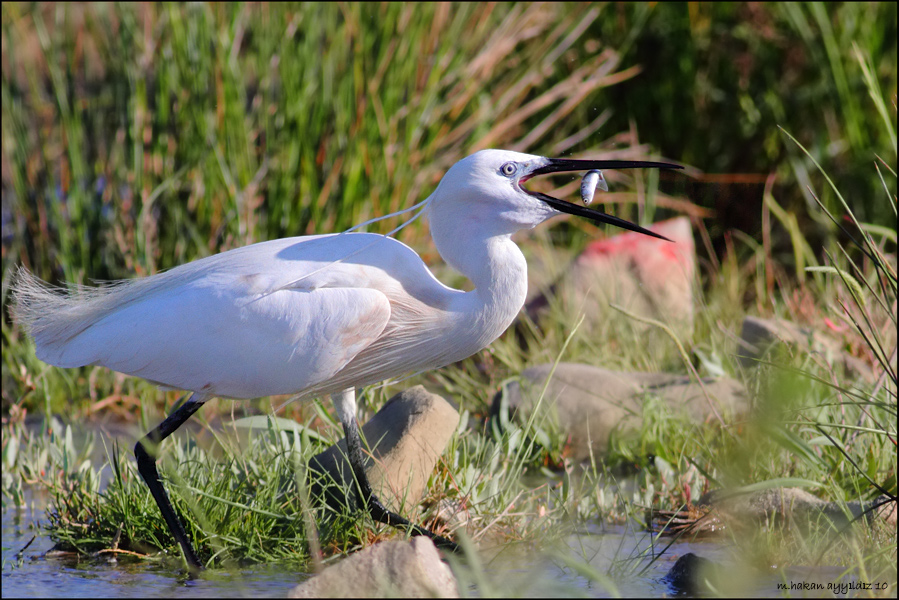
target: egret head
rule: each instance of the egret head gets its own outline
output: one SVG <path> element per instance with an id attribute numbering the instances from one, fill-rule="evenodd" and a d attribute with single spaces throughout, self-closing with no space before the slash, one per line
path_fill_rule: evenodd
<path id="1" fill-rule="evenodd" d="M 666 238 L 627 221 L 581 205 L 567 202 L 542 193 L 528 190 L 523 184 L 534 176 L 559 172 L 587 171 L 596 169 L 649 168 L 681 169 L 679 165 L 655 162 L 633 161 L 555 159 L 504 150 L 482 150 L 463 159 L 452 166 L 441 181 L 431 200 L 432 232 L 435 218 L 445 218 L 452 212 L 452 220 L 459 224 L 469 223 L 473 226 L 494 228 L 497 234 L 509 233 L 533 227 L 551 217 L 563 213 L 577 215 L 599 223 L 606 223 L 662 239 Z"/>

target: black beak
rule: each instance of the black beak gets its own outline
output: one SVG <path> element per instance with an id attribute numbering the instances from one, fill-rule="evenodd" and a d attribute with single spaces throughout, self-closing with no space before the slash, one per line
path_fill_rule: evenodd
<path id="1" fill-rule="evenodd" d="M 656 162 L 611 160 L 597 161 L 589 160 L 550 159 L 548 164 L 537 168 L 525 175 L 519 180 L 519 184 L 523 183 L 535 175 L 539 175 L 560 172 L 636 168 L 683 169 L 680 165 Z M 532 196 L 541 200 L 558 211 L 590 219 L 595 222 L 610 224 L 625 229 L 668 241 L 669 239 L 630 222 L 605 213 L 576 204 L 567 202 L 539 192 L 533 192 L 520 186 L 522 190 Z"/>

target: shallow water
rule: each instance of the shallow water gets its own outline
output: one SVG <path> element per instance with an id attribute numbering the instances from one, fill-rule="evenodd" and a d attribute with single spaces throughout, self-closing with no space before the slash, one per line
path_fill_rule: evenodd
<path id="1" fill-rule="evenodd" d="M 30 508 L 4 510 L 2 521 L 2 585 L 4 597 L 235 597 L 284 597 L 289 590 L 311 575 L 293 567 L 279 566 L 205 572 L 197 579 L 188 579 L 181 569 L 153 562 L 111 561 L 51 553 L 53 544 L 40 528 L 45 521 L 44 510 L 38 507 L 40 501 L 29 497 Z M 646 557 L 653 542 L 650 534 L 625 527 L 614 527 L 602 531 L 592 530 L 569 536 L 563 544 L 535 551 L 533 547 L 512 543 L 480 552 L 482 575 L 475 576 L 465 562 L 454 560 L 464 595 L 506 595 L 526 597 L 559 596 L 583 596 L 604 597 L 613 595 L 658 597 L 673 594 L 663 578 L 679 556 L 690 552 L 725 565 L 735 563 L 726 545 L 710 542 L 675 543 L 650 565 Z M 796 568 L 753 577 L 743 574 L 742 593 L 751 596 L 771 597 L 785 594 L 776 587 L 779 582 L 827 583 L 836 580 L 841 568 L 810 569 Z M 791 595 L 830 596 L 830 592 L 804 590 Z M 32 538 L 36 538 L 19 558 L 18 553 Z"/>
<path id="2" fill-rule="evenodd" d="M 281 597 L 309 575 L 282 567 L 270 568 L 262 566 L 236 571 L 217 570 L 194 580 L 185 577 L 183 570 L 154 563 L 85 558 L 68 555 L 57 556 L 52 551 L 53 543 L 40 527 L 45 521 L 44 509 L 34 508 L 4 510 L 2 520 L 2 585 L 4 597 L 242 597 Z M 20 557 L 16 555 L 32 538 L 36 537 Z M 36 506 L 39 502 L 30 497 L 27 503 Z"/>
<path id="3" fill-rule="evenodd" d="M 589 596 L 604 597 L 618 595 L 630 597 L 656 597 L 671 595 L 672 591 L 663 579 L 679 556 L 689 552 L 717 561 L 727 561 L 728 551 L 719 544 L 707 542 L 676 543 L 650 564 L 649 556 L 653 538 L 647 533 L 622 526 L 615 526 L 601 530 L 592 530 L 569 536 L 563 545 L 535 551 L 513 546 L 499 550 L 493 558 L 486 558 L 485 570 L 493 582 L 502 582 L 502 588 L 491 590 L 524 597 L 559 596 Z"/>

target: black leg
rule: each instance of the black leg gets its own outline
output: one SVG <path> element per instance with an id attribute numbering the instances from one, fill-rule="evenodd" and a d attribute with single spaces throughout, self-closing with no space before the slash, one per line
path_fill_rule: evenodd
<path id="1" fill-rule="evenodd" d="M 373 493 L 364 468 L 364 458 L 358 426 L 353 418 L 342 424 L 346 435 L 348 457 L 361 493 L 359 497 L 360 508 L 369 512 L 374 520 L 395 527 L 404 528 L 414 535 L 421 535 L 429 537 L 437 546 L 456 552 L 460 550 L 457 544 L 422 527 L 411 523 L 401 516 L 388 510 Z"/>
<path id="2" fill-rule="evenodd" d="M 195 399 L 193 394 L 189 399 L 168 416 L 160 425 L 136 443 L 134 451 L 139 471 L 150 490 L 171 532 L 181 547 L 189 568 L 193 571 L 202 570 L 202 565 L 188 537 L 181 521 L 172 506 L 167 493 L 160 480 L 156 466 L 155 455 L 159 444 L 186 421 L 205 403 L 205 399 Z M 150 445 L 149 453 L 145 444 Z"/>

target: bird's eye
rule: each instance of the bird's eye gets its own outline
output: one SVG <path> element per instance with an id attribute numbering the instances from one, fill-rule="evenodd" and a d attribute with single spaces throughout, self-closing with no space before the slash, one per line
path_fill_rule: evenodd
<path id="1" fill-rule="evenodd" d="M 504 164 L 500 167 L 500 171 L 503 175 L 508 176 L 513 175 L 516 171 L 516 164 L 512 162 L 509 162 Z"/>

